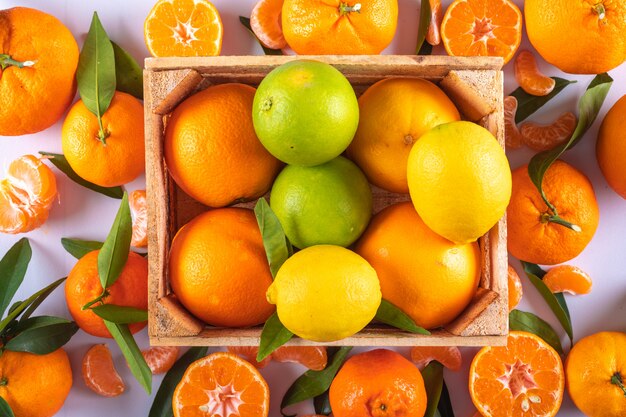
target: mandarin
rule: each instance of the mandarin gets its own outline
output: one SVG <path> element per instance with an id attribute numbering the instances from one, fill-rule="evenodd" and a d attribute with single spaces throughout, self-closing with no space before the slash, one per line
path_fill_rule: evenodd
<path id="1" fill-rule="evenodd" d="M 604 177 L 612 189 L 623 198 L 626 199 L 626 170 L 623 169 L 626 162 L 626 95 L 624 95 L 613 105 L 604 118 L 599 131 L 596 146 L 596 157 L 601 170 Z"/>

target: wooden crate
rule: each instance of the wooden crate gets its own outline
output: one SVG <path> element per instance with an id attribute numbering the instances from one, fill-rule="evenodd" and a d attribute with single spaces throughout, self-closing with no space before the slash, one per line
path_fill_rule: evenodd
<path id="1" fill-rule="evenodd" d="M 264 76 L 276 66 L 297 58 L 293 56 L 223 56 L 190 58 L 147 58 L 144 71 L 146 144 L 146 174 L 148 205 L 149 276 L 149 337 L 152 345 L 217 346 L 242 345 L 258 345 L 262 327 L 239 329 L 210 327 L 196 319 L 177 302 L 168 283 L 168 254 L 171 241 L 180 227 L 207 208 L 194 200 L 177 187 L 166 169 L 163 152 L 164 130 L 170 112 L 182 101 L 195 92 L 214 84 L 236 82 L 257 86 Z M 358 94 L 380 79 L 391 77 L 407 77 L 424 78 L 438 83 L 457 105 L 465 119 L 477 122 L 490 130 L 504 147 L 502 59 L 498 58 L 467 58 L 440 56 L 315 56 L 302 58 L 324 61 L 338 68 L 349 80 Z M 505 345 L 508 329 L 506 219 L 502 218 L 479 242 L 482 255 L 482 271 L 479 290 L 471 304 L 453 323 L 426 336 L 403 332 L 384 325 L 370 325 L 352 337 L 325 345 L 375 346 L 447 345 L 468 346 Z M 408 195 L 393 194 L 373 187 L 375 213 L 393 202 L 409 200 Z M 313 345 L 320 344 L 295 337 L 288 343 L 294 345 Z M 253 207 L 253 201 L 242 206 Z"/>

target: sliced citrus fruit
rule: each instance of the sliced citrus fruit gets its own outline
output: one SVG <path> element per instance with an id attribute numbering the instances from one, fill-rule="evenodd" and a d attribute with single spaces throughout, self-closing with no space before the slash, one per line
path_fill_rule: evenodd
<path id="1" fill-rule="evenodd" d="M 470 367 L 469 388 L 472 401 L 480 413 L 486 417 L 552 417 L 556 415 L 561 405 L 564 389 L 564 375 L 562 362 L 557 352 L 538 336 L 527 332 L 511 331 L 508 337 L 507 346 L 491 346 L 482 348 L 476 355 Z"/>
<path id="2" fill-rule="evenodd" d="M 436 361 L 452 371 L 456 371 L 460 370 L 462 363 L 462 359 L 460 351 L 458 347 L 450 346 L 441 347 L 429 346 L 415 346 L 417 347 L 412 347 L 410 352 L 412 361 L 422 370 L 432 361 Z"/>
<path id="3" fill-rule="evenodd" d="M 514 70 L 516 79 L 520 86 L 526 93 L 537 96 L 544 96 L 552 92 L 555 86 L 555 80 L 545 75 L 540 72 L 533 54 L 529 51 L 523 50 L 518 55 L 515 61 L 515 65 Z"/>
<path id="4" fill-rule="evenodd" d="M 146 190 L 135 190 L 129 194 L 129 203 L 132 219 L 132 234 L 131 245 L 135 247 L 147 247 L 147 215 Z"/>
<path id="5" fill-rule="evenodd" d="M 559 265 L 549 270 L 543 278 L 543 280 L 547 287 L 554 293 L 561 292 L 565 292 L 576 295 L 581 294 L 588 294 L 592 288 L 592 279 L 586 272 L 576 266 L 568 265 Z"/>
<path id="6" fill-rule="evenodd" d="M 144 23 L 144 36 L 147 48 L 152 55 L 157 57 L 168 56 L 214 56 L 220 54 L 222 45 L 223 29 L 221 18 L 217 9 L 213 4 L 206 0 L 159 0 L 152 8 Z"/>
<path id="7" fill-rule="evenodd" d="M 262 44 L 268 48 L 277 49 L 282 49 L 286 47 L 287 43 L 283 35 L 281 19 L 282 19 L 282 9 L 284 0 L 260 0 L 255 6 L 252 11 L 250 21 L 250 25 L 254 33 Z"/>
<path id="8" fill-rule="evenodd" d="M 285 362 L 298 363 L 312 370 L 323 370 L 327 364 L 327 354 L 326 347 L 312 346 L 282 346 L 272 353 L 272 359 L 278 362 Z"/>
<path id="9" fill-rule="evenodd" d="M 562 144 L 568 140 L 574 132 L 577 122 L 575 115 L 570 112 L 566 112 L 550 125 L 543 125 L 532 122 L 526 122 L 522 124 L 520 130 L 524 143 L 530 148 L 538 151 L 542 151 L 551 149 Z"/>
<path id="10" fill-rule="evenodd" d="M 82 376 L 88 388 L 100 395 L 107 397 L 114 397 L 123 393 L 125 389 L 125 385 L 117 371 L 113 362 L 110 351 L 106 344 L 98 344 L 91 347 L 86 353 L 83 358 L 82 369 Z"/>
<path id="11" fill-rule="evenodd" d="M 173 394 L 172 403 L 174 417 L 208 416 L 215 417 L 267 417 L 269 412 L 269 387 L 257 369 L 248 362 L 234 354 L 226 352 L 216 352 L 194 362 L 188 367 Z"/>
<path id="12" fill-rule="evenodd" d="M 522 33 L 522 15 L 518 7 L 512 2 L 508 0 L 455 0 L 448 8 L 443 19 L 441 29 L 441 36 L 447 53 L 452 56 L 499 56 L 504 58 L 504 63 L 508 62 L 514 55 L 520 44 Z"/>
<path id="13" fill-rule="evenodd" d="M 519 303 L 523 295 L 523 289 L 521 281 L 519 276 L 514 268 L 509 264 L 508 267 L 508 300 L 509 312 L 513 310 Z"/>
<path id="14" fill-rule="evenodd" d="M 179 348 L 175 346 L 155 346 L 141 352 L 153 375 L 166 373 L 175 363 L 179 353 Z"/>
<path id="15" fill-rule="evenodd" d="M 518 149 L 524 144 L 522 136 L 518 128 L 515 120 L 518 104 L 517 99 L 513 96 L 508 96 L 504 98 L 504 115 L 505 137 L 505 141 L 507 149 Z"/>
<path id="16" fill-rule="evenodd" d="M 431 18 L 430 22 L 426 36 L 426 40 L 429 44 L 434 46 L 439 45 L 441 41 L 440 28 L 443 16 L 442 11 L 441 0 L 430 0 L 429 2 L 431 10 Z"/>
<path id="17" fill-rule="evenodd" d="M 263 368 L 268 365 L 271 360 L 272 354 L 269 355 L 260 362 L 257 362 L 256 359 L 258 352 L 258 347 L 254 346 L 231 346 L 227 347 L 228 352 L 234 353 L 242 357 L 259 369 Z"/>

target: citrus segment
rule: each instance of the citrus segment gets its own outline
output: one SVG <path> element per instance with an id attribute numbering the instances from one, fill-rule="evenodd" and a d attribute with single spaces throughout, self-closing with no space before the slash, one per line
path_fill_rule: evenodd
<path id="1" fill-rule="evenodd" d="M 173 366 L 177 359 L 180 348 L 173 346 L 155 346 L 141 352 L 153 375 L 165 373 Z"/>
<path id="2" fill-rule="evenodd" d="M 257 362 L 256 359 L 258 352 L 259 348 L 255 346 L 230 346 L 226 349 L 230 352 L 236 354 L 242 357 L 253 365 L 259 369 L 263 368 L 268 365 L 272 358 L 272 354 L 265 357 L 261 362 Z"/>
<path id="3" fill-rule="evenodd" d="M 515 61 L 515 65 L 514 69 L 515 73 L 515 77 L 520 86 L 526 93 L 537 96 L 544 96 L 552 92 L 555 86 L 555 80 L 542 74 L 539 70 L 534 55 L 529 51 L 523 49 L 518 55 Z"/>
<path id="4" fill-rule="evenodd" d="M 532 149 L 539 151 L 543 151 L 552 149 L 566 142 L 571 136 L 576 128 L 577 120 L 575 115 L 570 112 L 566 112 L 550 125 L 542 125 L 532 122 L 526 122 L 522 124 L 520 130 L 524 143 Z"/>
<path id="5" fill-rule="evenodd" d="M 592 278 L 584 271 L 577 267 L 569 265 L 560 265 L 550 269 L 543 278 L 543 280 L 546 285 L 553 293 L 566 292 L 574 295 L 581 294 L 588 294 L 592 288 Z"/>
<path id="6" fill-rule="evenodd" d="M 410 353 L 412 361 L 422 370 L 432 361 L 436 361 L 452 371 L 457 371 L 461 369 L 462 363 L 462 358 L 461 353 L 458 347 L 450 346 L 434 347 L 436 346 L 415 346 L 417 347 L 412 347 Z"/>
<path id="7" fill-rule="evenodd" d="M 147 213 L 146 190 L 135 190 L 129 194 L 129 203 L 132 219 L 132 231 L 131 246 L 138 247 L 147 247 Z"/>
<path id="8" fill-rule="evenodd" d="M 308 346 L 283 346 L 272 353 L 272 359 L 278 362 L 286 362 L 297 363 L 315 371 L 323 370 L 327 364 L 327 356 L 326 347 Z"/>
<path id="9" fill-rule="evenodd" d="M 88 388 L 101 396 L 110 397 L 114 397 L 122 394 L 125 390 L 125 385 L 115 367 L 109 348 L 104 344 L 98 344 L 92 346 L 84 355 L 82 363 L 82 373 L 83 379 Z"/>
<path id="10" fill-rule="evenodd" d="M 251 12 L 250 23 L 251 27 L 254 33 L 262 44 L 268 48 L 277 49 L 282 49 L 286 47 L 287 43 L 283 35 L 281 22 L 282 16 L 282 9 L 284 0 L 259 0 Z"/>
<path id="11" fill-rule="evenodd" d="M 518 128 L 515 120 L 518 104 L 517 99 L 513 96 L 508 96 L 504 98 L 504 117 L 505 137 L 505 141 L 507 149 L 518 149 L 524 144 L 522 136 Z"/>
<path id="12" fill-rule="evenodd" d="M 519 276 L 514 268 L 509 264 L 508 267 L 508 274 L 507 278 L 508 282 L 508 302 L 509 312 L 513 310 L 519 303 L 523 295 L 523 289 L 521 281 Z"/>
<path id="13" fill-rule="evenodd" d="M 443 18 L 441 0 L 429 0 L 431 11 L 431 17 L 426 36 L 426 40 L 429 44 L 434 46 L 439 45 L 441 41 L 440 30 L 441 23 Z"/>

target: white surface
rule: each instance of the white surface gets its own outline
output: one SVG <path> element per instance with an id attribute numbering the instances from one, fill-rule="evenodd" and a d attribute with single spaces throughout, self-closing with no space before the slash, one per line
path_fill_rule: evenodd
<path id="1" fill-rule="evenodd" d="M 626 64 L 610 72 L 615 82 L 597 121 L 581 143 L 563 158 L 589 176 L 594 185 L 601 211 L 599 228 L 592 242 L 578 258 L 569 262 L 584 268 L 594 279 L 593 291 L 590 295 L 566 298 L 571 311 L 576 340 L 601 330 L 626 330 L 626 244 L 626 202 L 610 189 L 600 173 L 595 157 L 595 142 L 598 127 L 604 115 L 616 100 L 626 93 Z M 66 347 L 71 359 L 75 381 L 71 392 L 58 417 L 80 417 L 141 416 L 147 414 L 152 401 L 133 379 L 119 351 L 110 341 L 89 336 L 80 330 Z M 66 276 L 76 261 L 61 248 L 60 237 L 104 240 L 120 202 L 80 187 L 56 171 L 61 203 L 53 208 L 49 219 L 43 227 L 27 235 L 33 248 L 33 258 L 24 283 L 16 297 L 20 299 L 60 277 Z M 53 14 L 66 24 L 82 45 L 93 11 L 97 10 L 101 20 L 110 37 L 129 51 L 141 62 L 148 54 L 143 41 L 143 21 L 154 2 L 150 0 L 111 0 L 98 2 L 73 0 L 0 0 L 0 9 L 16 6 L 33 7 Z M 91 344 L 109 342 L 118 368 L 127 385 L 127 391 L 118 398 L 110 399 L 97 396 L 85 387 L 80 373 L 82 356 Z M 222 54 L 228 55 L 262 54 L 261 49 L 237 20 L 239 15 L 249 16 L 255 0 L 213 0 L 221 14 L 225 30 Z M 60 123 L 38 134 L 19 137 L 0 137 L 0 169 L 3 173 L 9 162 L 23 154 L 36 154 L 38 150 L 61 152 Z M 541 65 L 546 73 L 580 81 L 576 84 L 569 86 L 545 107 L 552 111 L 542 111 L 530 118 L 545 123 L 565 111 L 576 111 L 576 102 L 593 76 L 562 75 L 553 67 Z M 418 0 L 399 0 L 400 20 L 394 41 L 385 53 L 414 54 L 418 17 Z M 445 375 L 457 417 L 470 417 L 474 411 L 467 389 L 467 374 L 470 361 L 476 349 L 464 349 L 464 367 L 462 371 Z M 304 369 L 296 365 L 272 364 L 262 372 L 270 384 L 272 399 L 271 417 L 279 416 L 279 402 L 288 387 Z M 549 322 L 563 336 L 565 335 L 554 316 L 526 279 L 522 277 L 525 295 L 519 309 L 535 312 Z M 69 317 L 61 287 L 37 310 L 41 314 L 52 314 Z M 528 161 L 533 154 L 528 149 L 510 152 L 509 157 L 514 168 Z M 566 396 L 559 417 L 582 416 Z M 22 236 L 0 235 L 0 255 Z M 505 93 L 510 92 L 516 87 L 511 64 L 506 66 Z M 127 186 L 128 191 L 144 187 L 144 179 L 140 178 Z M 140 347 L 148 347 L 145 329 L 138 336 Z M 162 378 L 154 377 L 154 392 Z M 442 55 L 444 48 L 438 47 L 435 52 Z M 301 411 L 313 411 L 307 404 Z M 408 355 L 408 348 L 398 350 Z M 525 36 L 522 47 L 529 43 Z"/>

